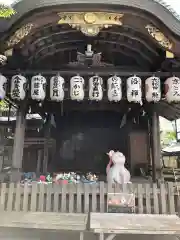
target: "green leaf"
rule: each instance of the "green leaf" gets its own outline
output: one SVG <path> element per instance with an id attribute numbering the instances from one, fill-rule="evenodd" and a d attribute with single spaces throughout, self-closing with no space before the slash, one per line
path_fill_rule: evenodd
<path id="1" fill-rule="evenodd" d="M 0 8 L 0 18 L 9 18 L 17 12 L 12 8 L 8 6 L 2 5 L 1 3 Z"/>
<path id="2" fill-rule="evenodd" d="M 4 101 L 0 101 L 0 112 L 7 111 L 9 108 L 9 104 L 8 103 Z"/>

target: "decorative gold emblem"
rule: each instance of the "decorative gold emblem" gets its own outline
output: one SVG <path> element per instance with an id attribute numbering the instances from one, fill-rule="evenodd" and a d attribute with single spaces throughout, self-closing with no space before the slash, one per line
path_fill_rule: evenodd
<path id="1" fill-rule="evenodd" d="M 123 14 L 112 13 L 104 12 L 67 12 L 63 13 L 59 13 L 60 19 L 57 24 L 69 24 L 71 27 L 81 31 L 84 34 L 88 36 L 94 36 L 98 35 L 101 29 L 110 27 L 113 25 L 117 25 L 121 26 L 122 24 L 122 20 Z"/>
<path id="2" fill-rule="evenodd" d="M 92 24 L 95 23 L 96 19 L 96 15 L 93 13 L 87 13 L 84 15 L 84 19 L 88 24 Z"/>
<path id="3" fill-rule="evenodd" d="M 172 42 L 158 29 L 152 25 L 147 25 L 146 28 L 147 29 L 149 34 L 163 47 L 169 50 L 171 50 L 173 46 Z"/>
<path id="4" fill-rule="evenodd" d="M 8 47 L 11 47 L 17 44 L 28 35 L 31 31 L 34 25 L 30 23 L 25 25 L 24 26 L 16 31 L 12 37 L 10 37 L 9 41 L 7 43 Z"/>
<path id="5" fill-rule="evenodd" d="M 174 57 L 174 54 L 172 52 L 166 51 L 166 58 L 171 59 L 175 58 Z"/>

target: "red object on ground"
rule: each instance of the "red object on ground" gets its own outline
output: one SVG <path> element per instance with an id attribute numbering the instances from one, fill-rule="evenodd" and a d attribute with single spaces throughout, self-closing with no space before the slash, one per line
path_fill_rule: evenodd
<path id="1" fill-rule="evenodd" d="M 68 180 L 60 180 L 60 183 L 63 184 L 68 184 Z"/>
<path id="2" fill-rule="evenodd" d="M 39 179 L 40 181 L 45 182 L 46 181 L 46 177 L 43 175 L 41 175 Z"/>

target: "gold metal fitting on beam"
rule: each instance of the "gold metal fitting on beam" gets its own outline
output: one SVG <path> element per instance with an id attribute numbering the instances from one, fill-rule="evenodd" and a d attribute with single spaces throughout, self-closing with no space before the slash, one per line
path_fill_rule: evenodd
<path id="1" fill-rule="evenodd" d="M 12 47 L 17 44 L 27 36 L 31 31 L 34 25 L 30 23 L 29 23 L 25 25 L 16 31 L 10 38 L 7 42 L 7 46 L 10 47 Z"/>
<path id="2" fill-rule="evenodd" d="M 67 24 L 71 26 L 71 27 L 81 31 L 84 35 L 89 36 L 97 36 L 102 29 L 110 27 L 114 25 L 117 25 L 121 26 L 122 24 L 122 18 L 124 14 L 111 13 L 105 12 L 67 12 L 63 13 L 58 13 L 59 17 L 60 15 L 60 21 L 59 19 L 58 24 Z"/>
<path id="3" fill-rule="evenodd" d="M 173 46 L 173 43 L 158 29 L 152 25 L 148 25 L 145 27 L 148 31 L 148 32 L 158 43 L 159 44 L 166 49 L 171 50 Z"/>
<path id="4" fill-rule="evenodd" d="M 166 51 L 166 58 L 169 59 L 173 59 L 174 58 L 174 54 L 172 52 Z"/>

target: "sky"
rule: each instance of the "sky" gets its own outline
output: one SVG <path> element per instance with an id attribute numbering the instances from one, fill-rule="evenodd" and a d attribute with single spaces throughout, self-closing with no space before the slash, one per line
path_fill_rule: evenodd
<path id="1" fill-rule="evenodd" d="M 180 0 L 164 0 L 164 2 L 165 2 L 169 5 L 180 15 Z"/>

